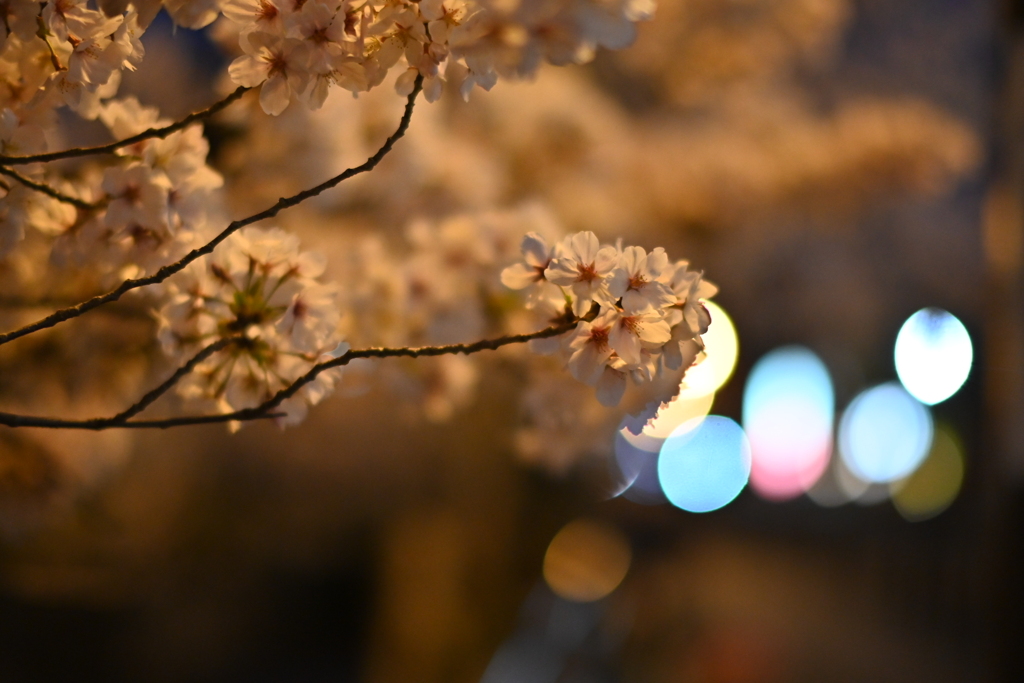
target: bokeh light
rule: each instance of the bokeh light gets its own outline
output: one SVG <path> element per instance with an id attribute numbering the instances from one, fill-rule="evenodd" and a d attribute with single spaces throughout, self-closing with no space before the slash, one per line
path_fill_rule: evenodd
<path id="1" fill-rule="evenodd" d="M 806 493 L 810 499 L 820 506 L 825 507 L 836 507 L 857 500 L 866 493 L 870 485 L 852 474 L 841 458 L 830 458 L 826 470 L 813 487 L 809 488 Z"/>
<path id="2" fill-rule="evenodd" d="M 748 482 L 751 464 L 750 445 L 741 427 L 734 421 L 726 417 L 712 415 L 702 419 L 698 428 L 690 430 L 690 425 L 681 425 L 664 443 L 658 461 L 658 477 L 665 495 L 673 505 L 691 512 L 706 512 L 720 508 L 732 501 Z"/>
<path id="3" fill-rule="evenodd" d="M 933 405 L 945 400 L 954 394 L 967 379 L 973 360 L 973 349 L 969 334 L 959 319 L 944 310 L 933 308 L 925 308 L 915 313 L 903 324 L 896 339 L 894 356 L 897 374 L 905 389 L 924 404 Z"/>
<path id="4" fill-rule="evenodd" d="M 940 426 L 936 428 L 931 448 L 927 457 L 917 470 L 906 479 L 891 483 L 893 503 L 903 517 L 911 521 L 920 521 L 936 516 L 944 510 L 953 502 L 960 490 L 964 474 L 964 456 L 958 439 L 946 427 Z"/>
<path id="5" fill-rule="evenodd" d="M 563 527 L 550 542 L 543 561 L 543 577 L 554 593 L 565 599 L 578 602 L 588 602 L 600 599 L 611 593 L 626 576 L 631 562 L 631 551 L 628 539 L 617 529 L 601 522 L 579 518 Z"/>
<path id="6" fill-rule="evenodd" d="M 679 396 L 661 411 L 649 425 L 645 426 L 640 434 L 634 434 L 622 425 L 620 432 L 624 439 L 637 448 L 654 453 L 659 452 L 665 439 L 682 424 L 686 423 L 689 429 L 694 429 L 700 425 L 701 419 L 708 414 L 714 401 L 714 392 L 693 397 Z"/>
<path id="7" fill-rule="evenodd" d="M 764 497 L 773 500 L 783 500 L 797 496 L 808 490 L 823 474 L 830 459 L 833 439 L 834 395 L 830 374 L 824 364 L 810 349 L 793 346 L 774 350 L 760 359 L 753 368 L 746 384 L 743 402 L 743 426 L 751 445 L 752 465 L 750 480 L 752 488 Z"/>
<path id="8" fill-rule="evenodd" d="M 621 432 L 616 434 L 614 442 L 614 460 L 619 471 L 617 495 L 621 495 L 628 500 L 645 505 L 659 505 L 667 502 L 658 479 L 657 467 L 658 453 L 634 447 Z"/>
<path id="9" fill-rule="evenodd" d="M 723 309 L 712 301 L 706 301 L 705 305 L 711 316 L 711 323 L 706 333 L 702 336 L 706 358 L 686 372 L 684 389 L 680 393 L 680 397 L 691 398 L 712 394 L 727 382 L 736 366 L 739 349 L 739 343 L 736 329 L 731 319 Z"/>
<path id="10" fill-rule="evenodd" d="M 845 411 L 839 428 L 839 448 L 841 456 L 852 473 L 866 482 L 887 483 L 909 475 L 926 456 L 932 440 L 933 426 L 929 410 L 895 382 L 889 382 L 866 390 L 857 396 Z"/>

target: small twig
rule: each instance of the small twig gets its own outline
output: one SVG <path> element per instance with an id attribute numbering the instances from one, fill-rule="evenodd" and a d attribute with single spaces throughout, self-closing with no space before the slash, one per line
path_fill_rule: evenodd
<path id="1" fill-rule="evenodd" d="M 98 431 L 120 426 L 130 426 L 128 420 L 143 411 L 193 370 L 197 365 L 224 348 L 241 340 L 240 336 L 221 339 L 205 347 L 174 372 L 168 379 L 146 394 L 130 407 L 112 417 L 81 420 L 68 420 L 31 416 L 22 416 L 4 413 L 0 413 L 0 424 L 14 427 L 25 426 L 56 428 L 74 428 Z"/>
<path id="2" fill-rule="evenodd" d="M 123 423 L 141 412 L 150 405 L 192 371 L 197 365 L 225 347 L 242 340 L 240 337 L 220 339 L 201 350 L 187 362 L 176 370 L 166 381 L 146 394 L 130 407 L 109 419 L 113 423 Z"/>
<path id="3" fill-rule="evenodd" d="M 194 249 L 174 263 L 164 266 L 151 276 L 126 280 L 115 289 L 105 294 L 94 297 L 77 305 L 59 310 L 34 323 L 4 334 L 0 334 L 0 345 L 79 316 L 102 305 L 116 301 L 127 292 L 142 287 L 160 283 L 181 270 L 194 261 L 213 252 L 216 247 L 233 233 L 244 227 L 275 216 L 284 209 L 293 207 L 334 187 L 348 178 L 372 170 L 390 152 L 397 140 L 404 136 L 410 123 L 415 101 L 422 88 L 422 76 L 417 76 L 413 90 L 409 95 L 399 126 L 379 150 L 361 165 L 348 169 L 316 186 L 288 197 L 282 197 L 268 209 L 230 223 L 224 230 L 202 247 Z"/>
<path id="4" fill-rule="evenodd" d="M 0 155 L 0 165 L 20 165 L 32 163 L 45 162 L 95 155 L 112 153 L 119 149 L 153 138 L 164 138 L 189 126 L 194 123 L 208 118 L 221 111 L 241 97 L 249 88 L 240 86 L 225 98 L 205 109 L 191 114 L 176 122 L 160 128 L 151 128 L 124 139 L 103 145 L 88 147 L 71 148 L 59 151 L 22 156 L 12 156 Z"/>
<path id="5" fill-rule="evenodd" d="M 249 421 L 282 416 L 274 410 L 326 370 L 346 365 L 354 359 L 400 357 L 414 358 L 458 354 L 470 354 L 485 350 L 496 350 L 504 346 L 562 335 L 572 330 L 580 320 L 591 321 L 597 315 L 599 307 L 595 304 L 585 317 L 569 319 L 533 333 L 512 335 L 478 341 L 473 343 L 409 348 L 373 348 L 350 351 L 343 356 L 316 364 L 291 384 L 260 405 L 224 414 L 132 421 L 123 417 L 137 406 L 142 405 L 133 415 L 150 403 L 144 403 L 146 397 L 130 409 L 112 418 L 100 418 L 85 420 L 68 420 L 0 413 L 0 424 L 12 427 L 39 427 L 65 429 L 81 429 L 98 431 L 113 428 L 166 428 L 238 421 Z M 197 356 L 176 372 L 174 376 L 147 396 L 162 393 L 203 359 Z M 199 353 L 209 355 L 216 351 L 211 345 Z M 238 340 L 230 339 L 219 342 L 224 345 Z"/>
<path id="6" fill-rule="evenodd" d="M 37 182 L 19 174 L 15 171 L 6 167 L 0 166 L 0 174 L 10 177 L 26 187 L 44 194 L 52 198 L 85 211 L 90 211 L 102 206 L 103 202 L 91 202 L 65 194 L 54 188 L 46 184 Z"/>

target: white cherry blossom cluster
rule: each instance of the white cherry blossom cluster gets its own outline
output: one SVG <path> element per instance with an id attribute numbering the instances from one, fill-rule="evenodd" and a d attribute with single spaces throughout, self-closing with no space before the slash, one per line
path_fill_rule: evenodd
<path id="1" fill-rule="evenodd" d="M 52 241 L 51 262 L 62 268 L 74 265 L 90 269 L 103 284 L 113 277 L 138 276 L 175 260 L 208 235 L 211 220 L 220 217 L 222 177 L 207 165 L 208 144 L 200 126 L 192 126 L 162 138 L 152 138 L 118 150 L 114 159 L 91 159 L 74 167 L 30 164 L 17 167 L 26 180 L 51 187 L 64 198 L 36 190 L 5 176 L 0 186 L 0 258 L 12 251 L 31 228 Z M 0 154 L 18 156 L 48 152 L 61 138 L 57 110 L 66 105 L 84 119 L 99 119 L 117 140 L 170 123 L 155 108 L 141 105 L 134 97 L 115 99 L 123 69 L 134 69 L 145 55 L 141 43 L 142 23 L 137 10 L 123 5 L 112 16 L 88 6 L 84 0 L 9 0 L 1 5 L 8 31 L 0 31 Z"/>
<path id="2" fill-rule="evenodd" d="M 49 231 L 56 236 L 53 258 L 59 263 L 72 262 L 94 268 L 103 263 L 120 276 L 134 276 L 151 272 L 160 266 L 174 261 L 207 237 L 223 217 L 221 190 L 223 177 L 207 165 L 208 143 L 200 126 L 192 126 L 161 139 L 154 138 L 120 149 L 115 163 L 91 174 L 92 185 L 79 185 L 76 191 L 98 200 L 96 211 L 64 213 L 71 219 Z M 98 116 L 116 139 L 123 139 L 151 128 L 171 124 L 170 120 L 160 118 L 157 108 L 142 106 L 134 96 L 103 103 Z"/>
<path id="3" fill-rule="evenodd" d="M 232 340 L 227 346 L 205 360 L 177 386 L 179 393 L 194 407 L 227 413 L 259 405 L 293 383 L 316 362 L 349 350 L 338 335 L 339 312 L 336 286 L 320 282 L 326 260 L 313 253 L 300 251 L 298 237 L 278 229 L 248 228 L 230 236 L 208 260 L 193 263 L 165 284 L 166 301 L 159 311 L 159 339 L 165 351 L 181 362 L 217 340 Z M 315 404 L 332 391 L 340 369 L 325 371 L 280 406 L 282 424 L 295 424 L 304 418 L 308 404 Z"/>
<path id="4" fill-rule="evenodd" d="M 145 55 L 140 39 L 143 30 L 135 9 L 124 13 L 125 7 L 111 16 L 89 7 L 86 0 L 5 0 L 0 6 L 5 30 L 0 31 L 0 115 L 3 119 L 0 148 L 3 154 L 28 154 L 41 151 L 47 146 L 43 130 L 56 128 L 54 109 L 66 105 L 85 118 L 94 119 L 99 113 L 102 100 L 116 94 L 122 69 L 134 69 Z"/>
<path id="5" fill-rule="evenodd" d="M 132 11 L 112 16 L 88 7 L 84 0 L 54 0 L 47 2 L 32 0 L 7 0 L 0 5 L 5 30 L 0 31 L 0 155 L 24 155 L 45 152 L 57 135 L 57 109 L 65 105 L 84 118 L 95 119 L 102 109 L 102 100 L 116 94 L 122 69 L 134 69 L 143 56 L 137 12 Z M 75 222 L 75 210 L 5 177 L 0 192 L 0 256 L 7 254 L 20 242 L 29 226 L 51 235 L 60 233 Z M 53 183 L 74 197 L 88 199 L 99 192 L 97 178 L 90 188 L 85 182 L 71 188 L 63 179 Z M 26 166 L 23 175 L 34 181 L 45 180 L 43 168 Z"/>
<path id="6" fill-rule="evenodd" d="M 326 0 L 228 0 L 220 6 L 224 16 L 238 28 L 242 53 L 228 69 L 234 83 L 249 87 L 261 86 L 260 102 L 267 114 L 279 114 L 294 100 L 302 100 L 312 109 L 320 108 L 333 84 L 357 94 L 380 84 L 391 69 L 402 69 L 395 88 L 408 95 L 417 76 L 423 76 L 427 101 L 438 100 L 447 80 L 467 98 L 475 85 L 489 90 L 500 77 L 530 77 L 544 61 L 556 64 L 581 63 L 591 60 L 598 45 L 616 49 L 628 45 L 635 36 L 634 22 L 651 17 L 654 0 Z"/>
<path id="7" fill-rule="evenodd" d="M 527 233 L 522 242 L 523 261 L 502 270 L 502 283 L 527 295 L 526 306 L 549 316 L 562 309 L 580 319 L 573 330 L 553 339 L 533 344 L 541 353 L 560 353 L 576 380 L 595 386 L 600 403 L 609 406 L 619 405 L 629 378 L 637 384 L 653 380 L 664 370 L 681 370 L 684 360 L 684 344 L 693 340 L 700 344 L 700 335 L 706 332 L 711 318 L 702 301 L 716 294 L 718 288 L 703 278 L 701 272 L 691 270 L 687 261 L 670 262 L 665 250 L 659 247 L 648 253 L 640 246 L 601 245 L 594 232 L 577 232 L 552 245 L 537 233 Z"/>
<path id="8" fill-rule="evenodd" d="M 597 387 L 599 401 L 608 406 L 619 404 L 628 379 L 643 384 L 668 371 L 680 371 L 693 360 L 694 348 L 711 321 L 703 302 L 718 290 L 684 261 L 670 262 L 663 248 L 647 253 L 640 247 L 601 246 L 593 232 L 582 232 L 564 237 L 556 219 L 538 204 L 527 204 L 514 209 L 456 215 L 437 221 L 417 220 L 406 231 L 407 254 L 397 253 L 377 236 L 366 236 L 346 249 L 349 258 L 340 272 L 344 336 L 358 345 L 419 346 L 465 342 L 503 334 L 529 333 L 551 325 L 575 325 L 563 335 L 531 341 L 536 352 L 560 355 L 574 378 Z M 431 419 L 446 419 L 470 398 L 479 380 L 481 358 L 451 355 L 410 364 L 391 377 L 391 384 L 412 395 Z M 521 239 L 521 261 L 500 269 L 517 258 L 515 243 Z M 509 297 L 509 288 L 523 293 L 526 302 Z"/>

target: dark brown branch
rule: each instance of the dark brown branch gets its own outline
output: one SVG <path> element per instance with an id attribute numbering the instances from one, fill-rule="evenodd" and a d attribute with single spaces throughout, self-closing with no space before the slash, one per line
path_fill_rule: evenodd
<path id="1" fill-rule="evenodd" d="M 121 148 L 130 146 L 149 139 L 159 138 L 161 139 L 186 128 L 192 124 L 215 115 L 240 98 L 249 88 L 240 86 L 225 98 L 205 109 L 191 114 L 176 122 L 160 128 L 151 128 L 124 139 L 103 145 L 88 147 L 71 148 L 59 151 L 22 156 L 12 156 L 0 155 L 0 164 L 9 166 L 60 160 L 95 155 L 112 153 Z"/>
<path id="2" fill-rule="evenodd" d="M 130 407 L 110 419 L 111 423 L 123 423 L 141 412 L 150 405 L 187 375 L 199 364 L 215 353 L 228 346 L 241 340 L 241 338 L 226 338 L 217 341 L 205 347 L 178 369 L 164 382 L 146 394 Z"/>
<path id="3" fill-rule="evenodd" d="M 215 248 L 229 236 L 244 227 L 275 216 L 284 209 L 293 207 L 334 187 L 348 178 L 372 170 L 390 152 L 397 140 L 404 136 L 410 123 L 415 101 L 422 88 L 422 76 L 417 76 L 413 90 L 409 95 L 399 126 L 378 151 L 362 164 L 347 170 L 314 187 L 288 197 L 284 197 L 266 210 L 232 222 L 219 234 L 204 246 L 191 251 L 175 263 L 164 266 L 151 276 L 126 280 L 117 288 L 105 294 L 94 297 L 77 305 L 59 310 L 36 322 L 10 332 L 0 335 L 0 345 L 79 316 L 102 305 L 116 301 L 127 292 L 142 287 L 159 283 L 178 272 L 194 261 L 213 252 Z"/>
<path id="4" fill-rule="evenodd" d="M 113 428 L 162 428 L 265 419 L 280 416 L 275 410 L 286 400 L 292 397 L 324 371 L 346 365 L 354 359 L 401 357 L 415 358 L 457 354 L 470 354 L 486 350 L 496 350 L 504 346 L 558 336 L 572 331 L 580 320 L 593 320 L 599 309 L 596 303 L 584 318 L 573 317 L 534 333 L 511 335 L 478 341 L 474 343 L 408 348 L 374 348 L 350 351 L 343 356 L 317 364 L 291 384 L 260 405 L 224 414 L 132 421 L 121 418 L 128 411 L 112 418 L 81 420 L 65 420 L 0 413 L 0 424 L 12 427 L 38 427 L 64 429 L 81 429 L 98 431 Z M 184 366 L 176 374 L 188 374 Z M 201 361 L 193 359 L 192 365 Z M 224 340 L 225 344 L 236 340 Z M 162 385 L 151 394 L 162 389 Z"/>
<path id="5" fill-rule="evenodd" d="M 48 185 L 34 181 L 22 175 L 11 169 L 0 166 L 0 174 L 10 177 L 26 187 L 46 195 L 61 202 L 66 203 L 86 211 L 91 211 L 101 206 L 102 202 L 93 203 L 82 199 L 65 194 L 54 188 Z"/>
<path id="6" fill-rule="evenodd" d="M 127 421 L 141 412 L 169 390 L 198 365 L 212 355 L 233 343 L 239 342 L 240 338 L 223 338 L 209 345 L 201 350 L 173 373 L 168 379 L 152 390 L 148 392 L 134 404 L 125 410 L 109 418 L 94 418 L 83 420 L 68 420 L 31 416 L 22 416 L 5 413 L 0 413 L 0 424 L 15 427 L 21 426 L 55 428 L 71 428 L 97 431 L 122 426 L 132 426 Z"/>

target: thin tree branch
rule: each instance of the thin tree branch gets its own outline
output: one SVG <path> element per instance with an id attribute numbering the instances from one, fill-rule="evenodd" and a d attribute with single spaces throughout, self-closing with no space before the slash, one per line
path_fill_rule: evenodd
<path id="1" fill-rule="evenodd" d="M 189 126 L 194 123 L 208 118 L 218 113 L 237 100 L 251 88 L 241 86 L 221 100 L 205 109 L 191 114 L 176 122 L 160 128 L 151 128 L 121 140 L 99 146 L 72 148 L 64 150 L 23 156 L 12 156 L 0 155 L 0 164 L 9 166 L 52 161 L 95 155 L 112 153 L 119 149 L 150 139 L 157 138 L 162 139 Z"/>
<path id="2" fill-rule="evenodd" d="M 363 164 L 350 168 L 318 185 L 288 197 L 282 197 L 268 209 L 232 222 L 220 233 L 205 245 L 191 251 L 175 263 L 164 266 L 151 276 L 126 280 L 115 289 L 105 294 L 94 297 L 77 305 L 59 310 L 34 323 L 4 334 L 0 334 L 0 345 L 79 316 L 102 305 L 116 301 L 127 292 L 142 287 L 160 283 L 181 270 L 194 261 L 213 252 L 216 247 L 233 233 L 244 227 L 275 216 L 284 209 L 293 207 L 334 187 L 346 179 L 371 170 L 390 152 L 396 142 L 405 135 L 410 123 L 415 101 L 422 88 L 422 76 L 417 76 L 413 91 L 409 94 L 403 115 L 397 129 L 385 142 L 382 147 Z"/>
<path id="3" fill-rule="evenodd" d="M 96 431 L 121 426 L 128 426 L 128 420 L 143 411 L 193 370 L 197 365 L 224 348 L 241 340 L 241 336 L 221 339 L 203 348 L 173 373 L 168 379 L 147 393 L 131 406 L 123 411 L 109 418 L 94 418 L 82 420 L 66 420 L 32 416 L 22 416 L 5 413 L 0 413 L 0 424 L 14 427 L 23 426 L 58 428 L 76 428 Z"/>
<path id="4" fill-rule="evenodd" d="M 146 394 L 130 407 L 109 419 L 113 423 L 123 423 L 141 412 L 150 405 L 192 371 L 197 365 L 225 347 L 242 340 L 241 336 L 221 339 L 205 347 L 178 369 L 164 382 Z"/>
<path id="5" fill-rule="evenodd" d="M 83 210 L 88 211 L 93 210 L 102 206 L 103 202 L 91 202 L 65 194 L 54 188 L 48 185 L 34 181 L 18 173 L 12 169 L 0 166 L 0 174 L 10 177 L 19 183 L 31 189 L 47 195 L 54 199 L 71 205 Z"/>
<path id="6" fill-rule="evenodd" d="M 223 414 L 131 421 L 122 417 L 136 406 L 114 417 L 83 420 L 68 420 L 0 413 L 0 424 L 12 427 L 38 427 L 64 429 L 80 429 L 98 431 L 113 428 L 133 428 L 137 429 L 158 428 L 164 429 L 173 427 L 265 419 L 282 416 L 274 410 L 326 370 L 343 366 L 355 359 L 401 357 L 415 358 L 459 354 L 471 354 L 486 350 L 496 350 L 504 346 L 562 335 L 574 329 L 578 322 L 594 320 L 600 308 L 595 304 L 583 318 L 570 315 L 569 319 L 532 333 L 511 335 L 482 340 L 472 343 L 421 347 L 373 348 L 351 351 L 337 358 L 316 364 L 292 383 L 258 406 Z M 203 359 L 193 358 L 170 379 L 176 381 Z M 166 391 L 173 382 L 169 381 L 149 394 Z M 226 344 L 236 340 L 221 340 Z M 199 353 L 209 351 L 210 346 Z"/>

